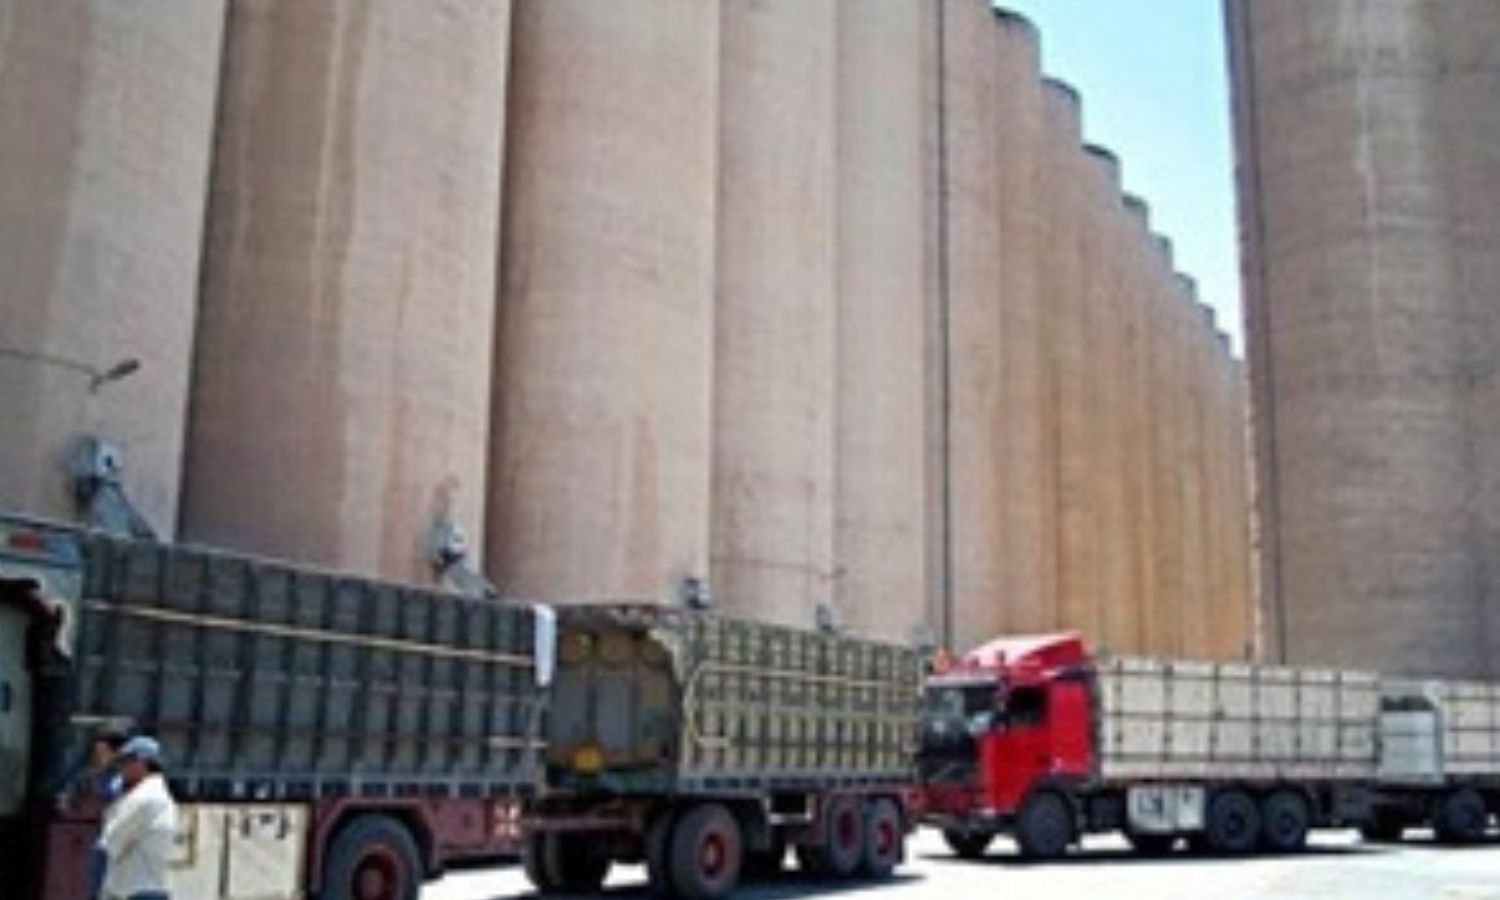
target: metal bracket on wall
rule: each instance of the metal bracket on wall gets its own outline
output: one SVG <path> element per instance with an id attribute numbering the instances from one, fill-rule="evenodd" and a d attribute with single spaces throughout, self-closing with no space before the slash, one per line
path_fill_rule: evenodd
<path id="1" fill-rule="evenodd" d="M 446 588 L 464 595 L 479 598 L 498 599 L 500 595 L 498 588 L 469 564 L 470 552 L 467 537 L 462 528 L 447 515 L 442 515 L 434 523 L 428 535 L 428 558 L 440 583 Z"/>
<path id="2" fill-rule="evenodd" d="M 86 434 L 77 439 L 68 458 L 67 469 L 79 511 L 89 526 L 113 534 L 133 538 L 154 540 L 158 536 L 150 524 L 129 501 L 121 482 L 125 463 L 123 451 L 98 435 Z"/>

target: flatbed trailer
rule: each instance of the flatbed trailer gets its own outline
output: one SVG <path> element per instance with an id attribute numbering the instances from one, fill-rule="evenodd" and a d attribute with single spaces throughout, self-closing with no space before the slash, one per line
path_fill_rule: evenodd
<path id="1" fill-rule="evenodd" d="M 179 851 L 170 868 L 176 896 L 194 898 L 415 900 L 422 881 L 455 861 L 518 853 L 522 807 L 539 779 L 541 702 L 536 648 L 549 642 L 548 616 L 533 609 L 348 576 L 216 550 L 107 536 L 65 525 L 0 515 L 0 871 L 25 876 L 8 883 L 22 900 L 85 900 L 84 861 L 98 831 L 99 803 L 81 785 L 90 736 L 101 724 L 120 723 L 160 738 L 181 816 Z"/>

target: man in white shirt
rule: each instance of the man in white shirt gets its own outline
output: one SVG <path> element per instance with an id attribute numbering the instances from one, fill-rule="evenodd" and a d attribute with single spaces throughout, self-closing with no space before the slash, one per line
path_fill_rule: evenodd
<path id="1" fill-rule="evenodd" d="M 177 811 L 163 775 L 160 744 L 152 738 L 137 735 L 120 748 L 117 758 L 124 791 L 109 814 L 99 842 L 108 859 L 102 894 L 105 900 L 171 900 L 168 879 L 168 867 L 177 828 Z"/>

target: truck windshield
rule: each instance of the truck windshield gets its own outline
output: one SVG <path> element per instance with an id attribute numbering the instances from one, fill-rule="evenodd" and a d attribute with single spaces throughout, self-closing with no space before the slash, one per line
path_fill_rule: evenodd
<path id="1" fill-rule="evenodd" d="M 992 722 L 997 711 L 996 699 L 998 685 L 993 681 L 956 684 L 941 684 L 931 685 L 926 689 L 924 717 L 930 729 L 941 731 L 958 730 L 974 732 L 986 730 Z"/>

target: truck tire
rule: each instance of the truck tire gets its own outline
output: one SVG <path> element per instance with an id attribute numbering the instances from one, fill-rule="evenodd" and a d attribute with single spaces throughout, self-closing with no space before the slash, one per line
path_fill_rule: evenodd
<path id="1" fill-rule="evenodd" d="M 864 848 L 864 823 L 857 798 L 845 795 L 832 797 L 822 821 L 824 832 L 820 843 L 807 845 L 797 844 L 796 851 L 800 868 L 819 877 L 832 878 L 846 878 L 856 873 L 861 865 Z"/>
<path id="2" fill-rule="evenodd" d="M 670 845 L 670 865 L 671 875 L 677 894 L 689 900 L 710 900 L 724 896 L 731 892 L 738 882 L 743 856 L 744 840 L 738 821 L 724 806 L 716 803 L 705 803 L 686 812 L 672 830 Z"/>
<path id="3" fill-rule="evenodd" d="M 548 835 L 543 847 L 551 879 L 561 892 L 572 894 L 595 893 L 601 889 L 611 865 L 611 860 L 597 836 L 580 833 L 557 833 Z"/>
<path id="4" fill-rule="evenodd" d="M 417 900 L 423 879 L 422 867 L 416 843 L 408 828 L 394 817 L 382 814 L 364 814 L 356 817 L 341 827 L 328 846 L 318 896 L 322 900 Z"/>
<path id="5" fill-rule="evenodd" d="M 651 892 L 654 896 L 671 898 L 678 896 L 671 869 L 671 840 L 677 817 L 676 811 L 670 808 L 660 812 L 649 823 L 646 833 L 645 848 L 646 864 Z"/>
<path id="6" fill-rule="evenodd" d="M 1242 855 L 1252 853 L 1260 843 L 1261 821 L 1258 807 L 1253 798 L 1244 791 L 1231 789 L 1218 792 L 1212 797 L 1208 808 L 1204 842 L 1208 850 L 1214 853 L 1228 855 Z"/>
<path id="7" fill-rule="evenodd" d="M 1305 848 L 1311 823 L 1311 811 L 1307 800 L 1301 793 L 1290 790 L 1276 790 L 1263 799 L 1260 812 L 1261 816 L 1262 846 L 1269 852 L 1283 854 L 1299 852 Z"/>
<path id="8" fill-rule="evenodd" d="M 867 876 L 878 879 L 888 878 L 904 856 L 904 830 L 901 814 L 895 802 L 889 798 L 879 797 L 867 801 L 863 836 L 863 850 L 860 870 Z"/>
<path id="9" fill-rule="evenodd" d="M 1066 854 L 1068 848 L 1075 838 L 1075 825 L 1071 808 L 1063 797 L 1052 791 L 1039 791 L 1030 795 L 1023 804 L 1016 821 L 1016 840 L 1022 857 L 1029 860 L 1045 860 L 1058 858 Z"/>
<path id="10" fill-rule="evenodd" d="M 538 894 L 545 895 L 559 892 L 561 887 L 557 880 L 546 849 L 548 835 L 539 833 L 527 835 L 524 840 L 522 851 L 522 862 L 525 875 Z"/>
<path id="11" fill-rule="evenodd" d="M 994 838 L 993 833 L 975 832 L 968 832 L 953 830 L 944 830 L 942 834 L 945 841 L 955 854 L 962 859 L 977 859 L 982 857 Z"/>
<path id="12" fill-rule="evenodd" d="M 1179 838 L 1176 834 L 1143 833 L 1126 830 L 1125 835 L 1127 841 L 1138 855 L 1149 857 L 1159 857 L 1169 855 L 1177 845 Z"/>
<path id="13" fill-rule="evenodd" d="M 1482 796 L 1472 788 L 1461 788 L 1445 795 L 1439 799 L 1433 818 L 1434 833 L 1441 843 L 1453 844 L 1473 843 L 1483 837 L 1488 823 L 1488 812 Z"/>

